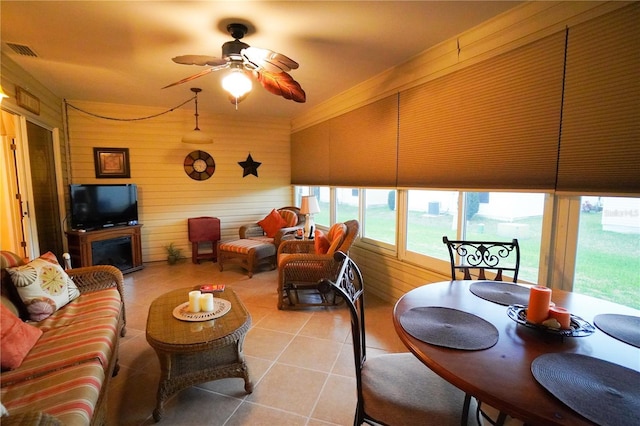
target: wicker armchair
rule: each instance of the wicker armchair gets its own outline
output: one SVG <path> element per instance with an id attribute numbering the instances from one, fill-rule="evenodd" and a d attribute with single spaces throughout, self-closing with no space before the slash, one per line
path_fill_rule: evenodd
<path id="1" fill-rule="evenodd" d="M 337 250 L 347 254 L 359 233 L 359 224 L 357 220 L 350 220 L 345 222 L 346 232 L 335 249 L 325 254 L 316 254 L 314 240 L 286 240 L 281 243 L 278 249 L 278 309 L 298 307 L 334 305 L 342 299 L 336 297 L 333 288 L 319 284 L 321 280 L 326 279 L 333 280 L 337 274 L 340 264 L 335 260 L 333 255 Z"/>
<path id="2" fill-rule="evenodd" d="M 239 228 L 239 235 L 240 239 L 253 239 L 268 242 L 272 242 L 277 247 L 279 246 L 285 236 L 294 234 L 299 229 L 305 228 L 304 227 L 306 220 L 305 216 L 300 213 L 300 208 L 292 206 L 288 206 L 277 209 L 286 220 L 284 211 L 291 211 L 297 216 L 297 220 L 295 224 L 282 228 L 276 233 L 275 237 L 271 238 L 267 236 L 263 228 L 256 222 L 243 225 Z"/>

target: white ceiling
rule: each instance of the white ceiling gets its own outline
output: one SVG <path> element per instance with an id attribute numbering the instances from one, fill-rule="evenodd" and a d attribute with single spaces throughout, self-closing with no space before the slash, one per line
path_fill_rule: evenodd
<path id="1" fill-rule="evenodd" d="M 378 74 L 519 4 L 506 1 L 279 1 L 13 1 L 1 0 L 1 49 L 15 62 L 63 99 L 157 106 L 169 109 L 192 97 L 190 87 L 200 87 L 199 107 L 202 112 L 295 117 L 324 101 Z M 175 64 L 170 58 L 178 55 L 199 54 L 220 57 L 221 44 L 232 39 L 226 31 L 226 23 L 239 22 L 248 24 L 250 31 L 243 41 L 252 46 L 266 48 L 289 56 L 301 65 L 289 74 L 301 84 L 307 95 L 307 103 L 300 104 L 266 92 L 256 81 L 250 96 L 240 104 L 237 113 L 220 88 L 220 72 L 211 73 L 190 82 L 166 89 L 162 87 L 201 71 L 202 67 Z M 26 45 L 36 53 L 37 57 L 18 55 L 7 43 Z"/>

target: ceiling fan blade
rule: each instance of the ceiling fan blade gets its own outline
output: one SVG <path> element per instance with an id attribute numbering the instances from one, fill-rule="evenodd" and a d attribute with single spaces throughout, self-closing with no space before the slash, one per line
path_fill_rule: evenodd
<path id="1" fill-rule="evenodd" d="M 196 74 L 176 82 L 168 85 L 162 88 L 163 89 L 169 88 L 177 85 L 182 84 L 200 77 L 205 75 L 215 70 L 217 68 L 208 68 Z"/>
<path id="2" fill-rule="evenodd" d="M 300 103 L 306 102 L 306 94 L 299 83 L 297 82 L 286 72 L 272 73 L 265 71 L 255 71 L 258 80 L 266 90 L 273 94 L 278 95 L 290 100 Z"/>
<path id="3" fill-rule="evenodd" d="M 286 72 L 298 68 L 299 64 L 290 58 L 282 54 L 266 49 L 251 47 L 241 49 L 241 55 L 245 61 L 252 65 L 253 69 L 261 68 L 271 73 L 275 73 Z"/>
<path id="4" fill-rule="evenodd" d="M 218 66 L 226 64 L 227 61 L 225 59 L 204 55 L 180 55 L 171 59 L 176 63 L 185 65 L 212 66 Z"/>

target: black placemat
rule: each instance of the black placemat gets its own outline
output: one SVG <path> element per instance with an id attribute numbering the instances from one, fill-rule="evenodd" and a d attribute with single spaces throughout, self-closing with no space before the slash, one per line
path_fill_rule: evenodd
<path id="1" fill-rule="evenodd" d="M 475 315 L 451 308 L 430 306 L 413 308 L 403 313 L 400 318 L 401 325 L 407 332 L 417 339 L 429 344 L 463 350 L 478 350 L 490 348 L 498 342 L 498 330 L 489 322 Z"/>
<path id="2" fill-rule="evenodd" d="M 594 317 L 594 323 L 598 328 L 607 334 L 616 339 L 640 348 L 640 317 L 616 314 L 601 314 Z"/>
<path id="3" fill-rule="evenodd" d="M 640 372 L 615 364 L 585 355 L 566 353 L 548 353 L 540 356 L 533 361 L 531 370 L 536 380 L 553 395 L 576 412 L 599 425 L 609 425 L 616 426 L 637 424 L 640 417 Z"/>
<path id="4" fill-rule="evenodd" d="M 528 306 L 530 290 L 531 289 L 514 284 L 497 281 L 481 281 L 472 283 L 469 288 L 472 293 L 477 296 L 484 299 L 498 304 L 508 306 L 514 304 Z"/>

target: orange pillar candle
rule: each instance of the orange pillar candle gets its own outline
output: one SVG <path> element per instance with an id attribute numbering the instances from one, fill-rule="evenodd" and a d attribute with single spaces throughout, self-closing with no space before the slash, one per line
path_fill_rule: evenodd
<path id="1" fill-rule="evenodd" d="M 543 286 L 535 286 L 530 289 L 529 304 L 527 310 L 527 321 L 537 324 L 541 323 L 548 318 L 551 300 L 551 289 Z"/>
<path id="2" fill-rule="evenodd" d="M 549 308 L 549 317 L 556 319 L 560 323 L 561 329 L 570 329 L 570 313 L 566 308 L 558 307 L 554 306 Z"/>

